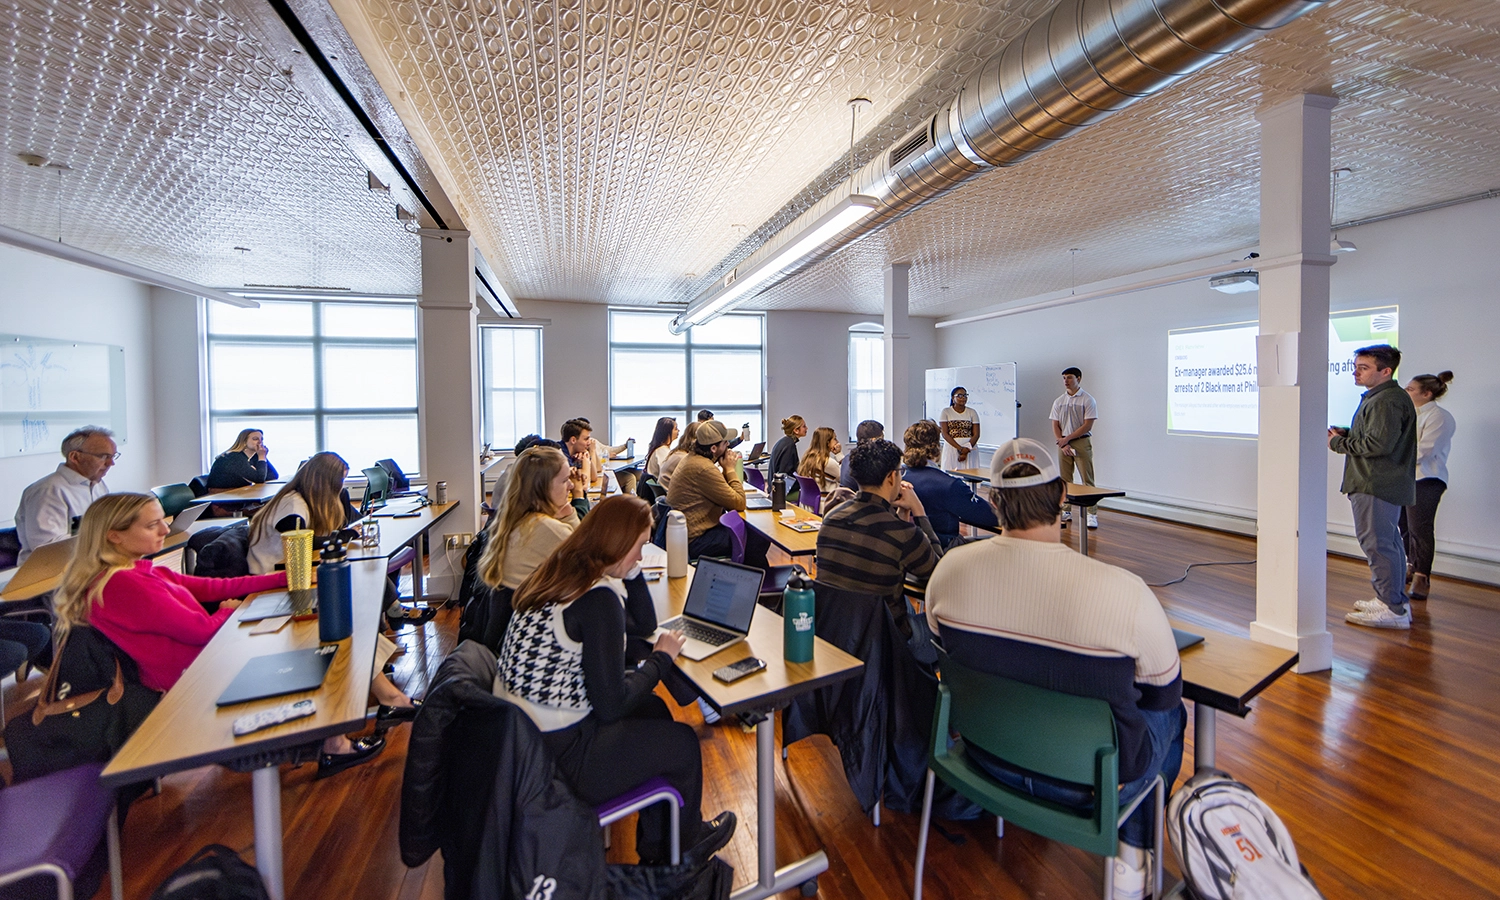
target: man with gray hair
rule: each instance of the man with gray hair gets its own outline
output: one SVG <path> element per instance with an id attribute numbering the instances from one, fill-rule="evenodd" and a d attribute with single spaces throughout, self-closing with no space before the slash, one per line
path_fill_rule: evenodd
<path id="1" fill-rule="evenodd" d="M 95 500 L 110 492 L 102 479 L 118 458 L 117 446 L 109 429 L 96 426 L 83 426 L 66 436 L 60 445 L 64 460 L 55 471 L 27 487 L 23 492 L 15 517 L 18 538 L 21 546 L 17 564 L 23 563 L 36 548 L 67 538 L 71 534 L 72 524 Z"/>

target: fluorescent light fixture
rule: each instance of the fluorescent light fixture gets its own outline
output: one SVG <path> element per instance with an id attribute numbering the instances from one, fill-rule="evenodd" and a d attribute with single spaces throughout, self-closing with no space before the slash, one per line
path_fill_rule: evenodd
<path id="1" fill-rule="evenodd" d="M 1235 294 L 1255 291 L 1259 289 L 1257 271 L 1246 270 L 1218 275 L 1210 278 L 1209 284 L 1212 289 L 1227 294 Z"/>
<path id="2" fill-rule="evenodd" d="M 1357 252 L 1358 247 L 1351 241 L 1339 239 L 1335 236 L 1331 243 L 1330 252 L 1334 254 Z"/>
<path id="3" fill-rule="evenodd" d="M 261 305 L 254 300 L 242 297 L 109 257 L 57 241 L 53 241 L 16 229 L 0 225 L 0 242 L 141 282 L 243 308 L 257 308 Z"/>
<path id="4" fill-rule="evenodd" d="M 672 332 L 678 335 L 690 327 L 708 322 L 727 311 L 738 302 L 749 298 L 760 287 L 782 271 L 811 254 L 843 231 L 872 213 L 880 202 L 867 195 L 855 194 L 847 197 L 749 271 L 738 275 L 732 283 L 696 301 L 674 319 L 670 326 Z"/>

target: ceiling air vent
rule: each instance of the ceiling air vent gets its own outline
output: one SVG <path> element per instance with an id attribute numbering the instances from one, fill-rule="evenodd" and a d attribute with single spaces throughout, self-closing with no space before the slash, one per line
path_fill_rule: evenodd
<path id="1" fill-rule="evenodd" d="M 888 162 L 888 169 L 893 170 L 897 168 L 901 162 L 932 147 L 935 142 L 933 132 L 935 126 L 936 116 L 902 140 L 889 151 Z"/>

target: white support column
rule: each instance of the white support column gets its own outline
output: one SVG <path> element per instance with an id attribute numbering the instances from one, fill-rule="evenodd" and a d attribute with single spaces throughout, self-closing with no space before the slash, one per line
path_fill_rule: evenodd
<path id="1" fill-rule="evenodd" d="M 431 534 L 430 594 L 451 597 L 458 587 L 458 573 L 452 571 L 443 549 L 442 535 L 476 531 L 481 500 L 477 457 L 481 443 L 477 322 L 473 247 L 468 231 L 452 231 L 440 236 L 421 237 L 423 287 L 419 310 L 418 350 L 420 377 L 419 433 L 422 470 L 433 497 L 437 481 L 447 482 L 447 498 L 461 503 Z"/>
<path id="2" fill-rule="evenodd" d="M 1280 261 L 1260 268 L 1259 322 L 1262 335 L 1297 333 L 1297 384 L 1259 388 L 1257 595 L 1251 638 L 1300 652 L 1299 673 L 1322 671 L 1331 667 L 1331 636 L 1326 629 L 1327 571 L 1327 389 L 1330 251 L 1330 113 L 1338 100 L 1328 96 L 1304 95 L 1261 110 L 1261 209 L 1260 252 L 1263 259 Z"/>
<path id="3" fill-rule="evenodd" d="M 886 268 L 884 274 L 884 395 L 883 418 L 887 438 L 898 443 L 905 428 L 910 422 L 910 379 L 909 374 L 910 362 L 908 310 L 909 263 L 894 263 Z"/>

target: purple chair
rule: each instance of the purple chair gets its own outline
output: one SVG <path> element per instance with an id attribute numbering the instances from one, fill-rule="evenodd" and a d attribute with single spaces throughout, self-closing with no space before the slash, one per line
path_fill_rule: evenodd
<path id="1" fill-rule="evenodd" d="M 761 491 L 766 491 L 766 482 L 763 473 L 757 468 L 750 466 L 746 466 L 745 469 L 746 478 L 752 486 Z"/>
<path id="2" fill-rule="evenodd" d="M 605 828 L 614 822 L 655 804 L 666 802 L 670 813 L 670 865 L 679 865 L 681 861 L 680 834 L 680 809 L 685 804 L 679 792 L 662 778 L 653 778 L 631 791 L 597 807 L 600 827 Z M 608 840 L 609 832 L 605 830 L 605 847 L 609 846 Z"/>
<path id="3" fill-rule="evenodd" d="M 797 572 L 807 573 L 803 568 L 795 564 L 786 566 L 771 566 L 765 571 L 760 592 L 763 603 L 779 613 L 781 595 L 792 575 Z M 728 528 L 731 534 L 731 561 L 743 565 L 746 545 L 746 522 L 737 511 L 729 510 L 724 513 L 719 522 Z M 776 598 L 776 602 L 765 602 L 769 596 Z"/>
<path id="4" fill-rule="evenodd" d="M 96 852 L 101 837 L 108 838 L 111 893 L 115 900 L 122 898 L 118 831 L 114 815 L 115 803 L 114 792 L 99 783 L 103 763 L 88 763 L 17 784 L 0 791 L 0 887 L 39 876 L 55 878 L 57 900 L 74 900 L 74 882 Z"/>
<path id="5" fill-rule="evenodd" d="M 794 475 L 799 486 L 799 503 L 815 515 L 819 515 L 821 508 L 821 491 L 815 479 L 808 476 Z"/>

